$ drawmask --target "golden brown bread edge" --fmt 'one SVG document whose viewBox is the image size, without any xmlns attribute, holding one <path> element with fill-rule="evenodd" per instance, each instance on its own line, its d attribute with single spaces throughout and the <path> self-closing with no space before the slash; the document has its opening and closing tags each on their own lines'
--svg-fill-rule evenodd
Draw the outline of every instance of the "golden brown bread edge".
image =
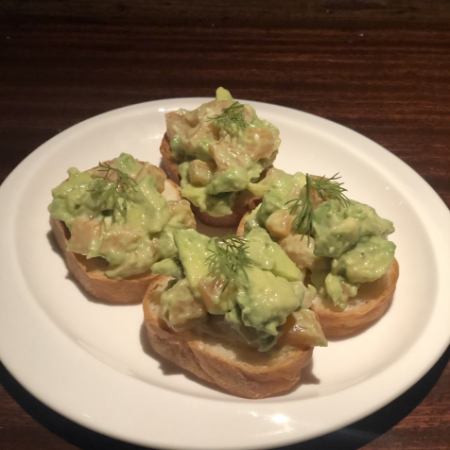
<svg viewBox="0 0 450 450">
<path fill-rule="evenodd" d="M 250 209 L 254 208 L 259 200 L 254 195 L 247 191 L 245 191 L 237 195 L 233 213 L 225 216 L 212 216 L 204 212 L 200 211 L 200 209 L 191 204 L 192 208 L 198 220 L 207 225 L 218 227 L 235 227 L 239 222 L 244 214 Z M 161 161 L 161 167 L 165 172 L 169 178 L 179 185 L 180 183 L 180 178 L 177 163 L 174 159 L 167 134 L 165 134 L 160 145 Z"/>
<path fill-rule="evenodd" d="M 395 258 L 387 273 L 378 280 L 370 283 L 365 283 L 360 286 L 356 299 L 351 301 L 349 305 L 342 311 L 337 311 L 325 306 L 322 300 L 318 296 L 313 303 L 312 308 L 316 313 L 326 337 L 331 339 L 348 337 L 357 334 L 370 326 L 383 316 L 391 304 L 399 275 L 399 266 L 398 262 Z"/>
<path fill-rule="evenodd" d="M 108 278 L 104 273 L 102 262 L 99 258 L 88 259 L 82 255 L 71 252 L 67 250 L 67 245 L 70 233 L 64 223 L 51 217 L 50 219 L 50 225 L 57 244 L 63 255 L 69 272 L 82 288 L 87 293 L 98 300 L 110 304 L 133 304 L 141 302 L 149 284 L 157 275 L 147 273 L 122 279 L 116 279 Z M 163 194 L 167 200 L 175 200 L 180 198 L 178 188 L 173 182 L 166 180 Z"/>
<path fill-rule="evenodd" d="M 371 283 L 366 283 L 362 284 L 355 299 L 352 299 L 348 307 L 343 310 L 335 310 L 327 306 L 324 300 L 317 296 L 313 302 L 312 308 L 315 312 L 321 325 L 323 331 L 327 339 L 335 339 L 349 337 L 358 333 L 369 327 L 382 317 L 389 307 L 392 301 L 399 275 L 399 266 L 398 262 L 395 258 L 387 273 L 378 280 Z M 245 232 L 245 226 L 246 216 L 243 216 L 237 228 L 236 233 L 239 236 L 243 236 Z"/>
<path fill-rule="evenodd" d="M 301 379 L 302 369 L 310 363 L 313 348 L 301 349 L 286 346 L 278 350 L 264 353 L 253 350 L 245 349 L 239 344 L 225 344 L 215 339 L 197 335 L 190 332 L 177 333 L 169 328 L 159 316 L 159 299 L 161 294 L 166 289 L 171 278 L 166 276 L 161 276 L 151 281 L 144 298 L 143 303 L 145 328 L 150 345 L 160 356 L 192 374 L 205 382 L 226 392 L 237 396 L 255 399 L 286 393 L 298 385 Z"/>
</svg>

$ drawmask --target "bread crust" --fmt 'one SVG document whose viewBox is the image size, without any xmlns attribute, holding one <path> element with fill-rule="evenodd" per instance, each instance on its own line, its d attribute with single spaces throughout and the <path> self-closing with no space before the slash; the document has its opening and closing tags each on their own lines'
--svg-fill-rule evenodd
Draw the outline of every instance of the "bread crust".
<svg viewBox="0 0 450 450">
<path fill-rule="evenodd" d="M 348 337 L 356 334 L 367 328 L 383 316 L 391 304 L 399 275 L 399 266 L 398 262 L 395 258 L 387 273 L 377 281 L 361 285 L 358 295 L 343 311 L 334 310 L 326 306 L 321 298 L 317 298 L 313 303 L 312 308 L 316 313 L 326 337 L 331 339 Z"/>
<path fill-rule="evenodd" d="M 169 178 L 177 184 L 180 185 L 180 178 L 177 163 L 174 157 L 170 146 L 170 142 L 167 133 L 165 133 L 161 142 L 160 146 L 161 160 L 161 164 L 160 162 L 161 167 Z"/>
<path fill-rule="evenodd" d="M 207 225 L 215 227 L 235 227 L 239 222 L 244 214 L 249 210 L 254 208 L 259 201 L 260 200 L 248 191 L 243 191 L 237 195 L 234 207 L 234 211 L 231 214 L 223 216 L 213 216 L 201 211 L 196 206 L 192 205 L 192 209 L 198 220 Z M 180 183 L 180 178 L 177 163 L 173 155 L 170 145 L 169 139 L 166 133 L 163 137 L 160 147 L 161 159 L 161 167 L 165 172 L 169 178 L 179 185 Z"/>
<path fill-rule="evenodd" d="M 96 258 L 88 259 L 82 255 L 71 252 L 67 250 L 68 239 L 70 238 L 70 233 L 64 223 L 51 217 L 50 219 L 50 225 L 57 244 L 63 255 L 68 269 L 70 273 L 83 289 L 87 293 L 96 299 L 109 304 L 131 304 L 140 303 L 150 282 L 158 276 L 150 273 L 119 279 L 108 278 L 104 272 L 104 268 L 100 259 Z M 180 199 L 179 191 L 177 187 L 173 182 L 166 180 L 163 195 L 169 200 L 173 200 Z"/>
<path fill-rule="evenodd" d="M 241 218 L 237 226 L 236 231 L 236 235 L 240 237 L 244 236 L 245 232 L 245 225 L 248 218 L 249 213 L 245 213 Z"/>
<path fill-rule="evenodd" d="M 224 344 L 215 339 L 198 335 L 188 332 L 178 333 L 168 328 L 159 316 L 159 299 L 162 292 L 167 288 L 170 278 L 165 275 L 151 281 L 144 298 L 143 303 L 145 328 L 150 345 L 159 355 L 211 385 L 219 388 L 231 394 L 252 399 L 263 398 L 284 393 L 294 388 L 300 382 L 302 369 L 311 361 L 313 349 L 309 348 L 304 350 L 292 347 L 287 347 L 267 353 L 261 353 L 254 350 L 243 349 L 241 344 Z"/>
</svg>

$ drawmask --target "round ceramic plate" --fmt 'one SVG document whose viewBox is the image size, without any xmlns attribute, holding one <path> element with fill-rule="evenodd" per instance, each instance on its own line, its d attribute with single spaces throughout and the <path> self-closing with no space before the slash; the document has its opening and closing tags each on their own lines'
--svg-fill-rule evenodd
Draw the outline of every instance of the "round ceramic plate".
<svg viewBox="0 0 450 450">
<path fill-rule="evenodd" d="M 193 109 L 206 99 L 197 98 L 155 101 L 118 109 L 87 120 L 63 132 L 41 146 L 23 161 L 0 187 L 0 203 L 4 212 L 0 227 L 1 260 L 0 281 L 2 292 L 0 303 L 0 355 L 3 362 L 16 379 L 36 397 L 61 414 L 91 429 L 130 442 L 163 448 L 230 449 L 268 448 L 305 440 L 340 428 L 375 411 L 398 396 L 422 377 L 444 351 L 449 341 L 449 287 L 448 278 L 450 220 L 448 210 L 436 194 L 416 173 L 385 149 L 351 130 L 312 115 L 279 106 L 251 102 L 259 114 L 280 128 L 282 142 L 276 166 L 291 172 L 300 171 L 330 176 L 339 171 L 351 197 L 373 205 L 380 215 L 392 219 L 397 229 L 391 239 L 396 243 L 401 272 L 392 307 L 379 322 L 362 334 L 315 350 L 312 365 L 305 375 L 303 384 L 287 395 L 261 400 L 246 400 L 227 395 L 200 383 L 156 358 L 147 347 L 142 325 L 143 321 L 141 306 L 107 306 L 87 298 L 68 275 L 62 258 L 52 245 L 47 207 L 51 200 L 51 189 L 63 180 L 69 167 L 88 168 L 126 151 L 142 160 L 159 163 L 159 144 L 165 129 L 164 112 L 181 107 Z"/>
</svg>

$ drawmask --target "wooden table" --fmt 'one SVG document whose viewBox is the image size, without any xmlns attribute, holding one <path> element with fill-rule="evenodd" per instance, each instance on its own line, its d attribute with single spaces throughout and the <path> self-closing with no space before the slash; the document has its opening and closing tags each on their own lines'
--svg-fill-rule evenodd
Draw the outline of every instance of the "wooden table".
<svg viewBox="0 0 450 450">
<path fill-rule="evenodd" d="M 209 1 L 189 1 L 145 2 L 141 1 L 25 2 L 3 0 L 0 7 L 0 182 L 26 156 L 40 144 L 62 130 L 88 117 L 121 106 L 149 100 L 170 97 L 209 96 L 217 85 L 229 86 L 235 96 L 294 107 L 344 124 L 375 140 L 397 155 L 426 179 L 449 206 L 450 200 L 450 4 L 445 1 L 275 1 L 226 2 L 226 6 L 215 5 Z M 300 449 L 444 449 L 450 446 L 450 375 L 447 352 L 425 377 L 403 395 L 380 411 L 342 430 L 296 447 Z M 136 448 L 84 429 L 51 411 L 25 391 L 4 368 L 0 368 L 0 449 L 127 449 Z"/>
</svg>

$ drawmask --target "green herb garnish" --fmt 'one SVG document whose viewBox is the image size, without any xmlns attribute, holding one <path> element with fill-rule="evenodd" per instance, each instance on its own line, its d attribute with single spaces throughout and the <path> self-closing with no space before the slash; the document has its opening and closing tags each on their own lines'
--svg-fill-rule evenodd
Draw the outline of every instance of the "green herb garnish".
<svg viewBox="0 0 450 450">
<path fill-rule="evenodd" d="M 248 246 L 247 241 L 244 237 L 230 236 L 221 238 L 217 237 L 212 239 L 212 248 L 210 248 L 210 254 L 207 258 L 210 273 L 229 280 L 234 280 L 240 274 L 244 274 L 246 277 L 245 268 L 253 264 L 248 255 Z"/>
<path fill-rule="evenodd" d="M 343 187 L 343 183 L 339 181 L 341 177 L 336 172 L 332 177 L 328 178 L 324 176 L 318 177 L 312 179 L 313 188 L 322 200 L 334 199 L 337 200 L 346 206 L 348 204 L 349 200 L 344 193 L 348 190 Z"/>
<path fill-rule="evenodd" d="M 119 169 L 114 167 L 107 162 L 100 162 L 96 170 L 102 174 L 100 177 L 95 177 L 90 190 L 92 197 L 98 202 L 99 208 L 105 216 L 111 215 L 114 221 L 115 217 L 113 213 L 117 212 L 122 218 L 126 217 L 128 206 L 128 202 L 135 196 L 138 191 L 138 185 L 135 179 L 126 173 Z"/>
<path fill-rule="evenodd" d="M 293 228 L 297 233 L 309 236 L 313 235 L 313 224 L 314 196 L 322 201 L 333 199 L 339 201 L 342 205 L 347 206 L 350 201 L 345 194 L 346 190 L 343 186 L 343 183 L 339 181 L 341 176 L 337 173 L 330 177 L 316 177 L 306 174 L 306 183 L 299 196 L 299 197 L 288 202 L 290 213 L 295 216 L 293 224 Z"/>
<path fill-rule="evenodd" d="M 210 117 L 209 119 L 214 121 L 219 127 L 227 131 L 228 133 L 233 134 L 238 129 L 245 129 L 248 125 L 245 119 L 244 114 L 244 105 L 236 101 L 228 107 L 223 110 L 221 114 L 214 116 Z"/>
</svg>

